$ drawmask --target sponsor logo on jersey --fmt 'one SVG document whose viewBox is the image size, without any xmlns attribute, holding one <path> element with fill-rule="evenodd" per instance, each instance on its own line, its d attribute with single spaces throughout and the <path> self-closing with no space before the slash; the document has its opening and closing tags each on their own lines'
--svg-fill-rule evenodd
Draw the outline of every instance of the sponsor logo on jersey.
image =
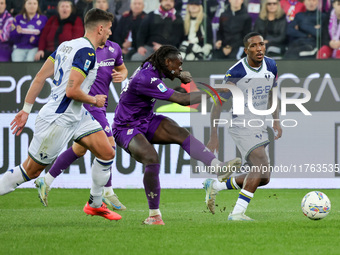
<svg viewBox="0 0 340 255">
<path fill-rule="evenodd" d="M 257 134 L 255 137 L 262 140 L 262 134 Z"/>
<path fill-rule="evenodd" d="M 84 69 L 86 72 L 88 70 L 91 63 L 91 61 L 90 60 L 86 60 L 85 62 Z"/>
<path fill-rule="evenodd" d="M 89 56 L 94 56 L 96 54 L 92 53 L 88 53 Z"/>
<path fill-rule="evenodd" d="M 111 66 L 115 66 L 115 61 L 114 60 L 112 61 L 102 61 L 99 63 L 99 67 Z"/>
<path fill-rule="evenodd" d="M 127 134 L 127 135 L 131 135 L 132 134 L 134 129 L 128 129 Z"/>
<path fill-rule="evenodd" d="M 152 79 L 151 77 L 151 81 L 150 84 L 152 84 L 155 80 L 156 82 L 158 78 L 153 77 Z"/>
<path fill-rule="evenodd" d="M 162 83 L 158 85 L 157 88 L 163 93 L 167 91 L 167 89 Z"/>
</svg>

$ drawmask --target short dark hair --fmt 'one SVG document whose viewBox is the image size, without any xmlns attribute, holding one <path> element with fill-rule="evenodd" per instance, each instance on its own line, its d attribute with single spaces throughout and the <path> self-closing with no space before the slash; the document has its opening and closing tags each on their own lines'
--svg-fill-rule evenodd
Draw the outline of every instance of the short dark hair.
<svg viewBox="0 0 340 255">
<path fill-rule="evenodd" d="M 170 72 L 167 68 L 165 64 L 165 60 L 168 59 L 174 60 L 173 59 L 177 58 L 180 53 L 180 52 L 175 46 L 169 45 L 163 45 L 143 62 L 141 66 L 143 66 L 145 62 L 150 62 L 154 68 L 155 67 L 161 76 L 162 72 L 166 77 L 171 77 L 171 73 Z"/>
<path fill-rule="evenodd" d="M 98 22 L 104 22 L 102 21 L 112 22 L 114 18 L 113 14 L 109 12 L 104 11 L 97 8 L 91 8 L 86 14 L 84 20 L 84 25 L 85 29 L 88 28 L 95 26 Z"/>
<path fill-rule="evenodd" d="M 258 36 L 263 36 L 259 33 L 257 32 L 252 32 L 248 33 L 248 34 L 244 36 L 243 41 L 244 46 L 247 47 L 248 41 L 251 37 Z"/>
</svg>

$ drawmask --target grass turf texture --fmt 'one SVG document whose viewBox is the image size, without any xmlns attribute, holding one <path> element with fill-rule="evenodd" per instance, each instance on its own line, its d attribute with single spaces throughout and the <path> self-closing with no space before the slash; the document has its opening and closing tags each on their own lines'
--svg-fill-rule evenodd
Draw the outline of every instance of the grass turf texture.
<svg viewBox="0 0 340 255">
<path fill-rule="evenodd" d="M 148 226 L 140 224 L 148 215 L 147 203 L 143 189 L 115 190 L 122 202 L 127 206 L 127 210 L 120 213 L 123 218 L 118 222 L 110 221 L 98 216 L 86 216 L 82 209 L 89 197 L 89 190 L 73 189 L 52 189 L 49 195 L 49 207 L 45 208 L 41 204 L 37 196 L 37 189 L 19 189 L 12 193 L 0 198 L 0 254 L 150 254 L 303 254 L 340 254 L 339 237 L 340 221 L 339 214 L 340 206 L 338 202 L 340 198 L 339 190 L 323 190 L 331 200 L 332 206 L 331 212 L 325 219 L 317 221 L 310 220 L 302 214 L 300 204 L 304 195 L 311 190 L 258 190 L 248 208 L 247 215 L 257 221 L 253 222 L 227 222 L 227 217 L 237 199 L 238 191 L 222 191 L 217 197 L 217 211 L 215 215 L 210 214 L 204 205 L 205 190 L 162 190 L 161 209 L 166 226 Z"/>
</svg>

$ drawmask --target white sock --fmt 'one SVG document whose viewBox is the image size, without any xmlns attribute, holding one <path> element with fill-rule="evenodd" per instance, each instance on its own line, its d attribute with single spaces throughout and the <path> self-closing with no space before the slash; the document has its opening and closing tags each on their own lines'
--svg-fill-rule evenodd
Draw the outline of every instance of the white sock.
<svg viewBox="0 0 340 255">
<path fill-rule="evenodd" d="M 216 171 L 217 167 L 217 165 L 218 167 L 221 162 L 222 161 L 220 161 L 216 158 L 214 158 L 211 162 L 211 166 L 215 168 Z"/>
<path fill-rule="evenodd" d="M 226 183 L 224 182 L 215 181 L 214 183 L 213 181 L 213 188 L 218 191 L 222 190 L 226 190 L 227 188 Z"/>
<path fill-rule="evenodd" d="M 149 209 L 149 216 L 153 216 L 160 215 L 161 217 L 161 213 L 159 209 Z"/>
<path fill-rule="evenodd" d="M 236 189 L 240 189 L 240 187 L 238 185 L 236 181 L 236 177 L 233 177 L 232 180 L 232 182 L 234 186 Z"/>
<path fill-rule="evenodd" d="M 236 214 L 245 213 L 246 210 L 250 202 L 254 195 L 254 193 L 252 193 L 243 189 L 242 189 L 239 194 L 239 197 L 234 208 L 232 212 L 232 214 Z"/>
<path fill-rule="evenodd" d="M 16 187 L 25 182 L 30 180 L 24 168 L 20 165 L 15 167 L 14 168 L 7 171 L 0 180 L 0 195 L 4 195 L 11 192 L 15 190 Z"/>
<path fill-rule="evenodd" d="M 110 177 L 111 172 L 110 171 L 113 160 L 104 160 L 96 158 L 95 158 L 92 165 L 92 184 L 90 192 L 90 198 L 89 203 L 91 207 L 97 208 L 101 207 L 102 203 L 102 196 L 104 188 L 103 188 L 107 183 Z"/>
<path fill-rule="evenodd" d="M 46 184 L 50 187 L 53 182 L 55 178 L 48 172 L 44 177 L 45 184 Z"/>
<path fill-rule="evenodd" d="M 103 194 L 105 197 L 114 195 L 115 194 L 113 189 L 112 186 L 108 187 L 105 187 L 104 185 L 104 189 Z"/>
</svg>

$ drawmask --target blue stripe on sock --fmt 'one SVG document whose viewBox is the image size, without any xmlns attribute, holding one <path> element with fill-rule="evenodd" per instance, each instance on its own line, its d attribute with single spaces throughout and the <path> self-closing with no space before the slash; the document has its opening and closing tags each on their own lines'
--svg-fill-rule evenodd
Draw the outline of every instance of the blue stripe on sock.
<svg viewBox="0 0 340 255">
<path fill-rule="evenodd" d="M 113 160 L 109 162 L 103 162 L 97 159 L 96 159 L 98 163 L 104 166 L 108 166 L 112 164 L 113 162 Z"/>
<path fill-rule="evenodd" d="M 19 164 L 19 166 L 20 170 L 25 181 L 30 181 L 31 180 L 25 172 L 21 167 Z"/>
<path fill-rule="evenodd" d="M 251 197 L 248 196 L 241 192 L 239 194 L 239 198 L 244 200 L 249 203 L 251 201 Z"/>
<path fill-rule="evenodd" d="M 232 182 L 231 184 L 232 179 L 230 178 L 228 178 L 226 182 L 227 189 L 233 189 Z"/>
</svg>

